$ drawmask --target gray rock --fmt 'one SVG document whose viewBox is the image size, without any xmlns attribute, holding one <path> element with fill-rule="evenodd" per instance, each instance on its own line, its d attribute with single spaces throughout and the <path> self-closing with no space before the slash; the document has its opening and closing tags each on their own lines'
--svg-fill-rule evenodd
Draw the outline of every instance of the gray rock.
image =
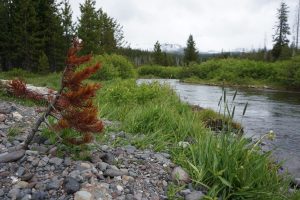
<svg viewBox="0 0 300 200">
<path fill-rule="evenodd" d="M 53 156 L 56 156 L 57 152 L 57 147 L 53 147 L 49 150 L 49 154 Z"/>
<path fill-rule="evenodd" d="M 137 192 L 136 194 L 135 192 L 133 199 L 136 200 L 142 200 L 143 194 L 141 192 Z"/>
<path fill-rule="evenodd" d="M 4 102 L 5 103 L 1 103 L 0 106 L 0 113 L 4 114 L 8 114 L 12 112 L 13 110 L 13 106 L 8 103 Z"/>
<path fill-rule="evenodd" d="M 21 114 L 16 111 L 12 113 L 13 119 L 16 121 L 21 121 L 23 117 Z"/>
<path fill-rule="evenodd" d="M 175 168 L 174 168 L 171 174 L 173 181 L 180 183 L 188 183 L 190 182 L 190 178 L 186 171 L 184 171 L 181 167 L 177 167 Z"/>
<path fill-rule="evenodd" d="M 64 160 L 64 165 L 66 166 L 70 166 L 72 163 L 72 161 L 70 157 L 66 157 Z"/>
<path fill-rule="evenodd" d="M 15 188 L 18 188 L 23 189 L 28 187 L 28 182 L 24 181 L 19 181 L 15 186 Z"/>
<path fill-rule="evenodd" d="M 3 122 L 7 119 L 6 115 L 0 113 L 0 122 Z"/>
<path fill-rule="evenodd" d="M 17 172 L 16 173 L 17 176 L 19 177 L 23 175 L 25 171 L 25 168 L 23 167 L 19 167 Z"/>
<path fill-rule="evenodd" d="M 4 163 L 16 161 L 23 157 L 25 154 L 25 150 L 18 150 L 20 151 L 15 151 L 13 152 L 0 154 L 0 163 Z"/>
<path fill-rule="evenodd" d="M 70 171 L 69 176 L 73 178 L 78 179 L 78 178 L 80 175 L 81 174 L 79 170 L 75 170 L 71 172 Z"/>
<path fill-rule="evenodd" d="M 136 150 L 136 147 L 129 145 L 124 147 L 125 151 L 129 154 L 133 154 Z"/>
<path fill-rule="evenodd" d="M 115 177 L 118 176 L 129 175 L 127 174 L 129 173 L 124 171 L 111 168 L 109 169 L 107 169 L 104 173 L 105 176 Z"/>
<path fill-rule="evenodd" d="M 0 130 L 8 129 L 9 127 L 9 126 L 2 123 L 0 125 Z"/>
<path fill-rule="evenodd" d="M 7 195 L 9 197 L 12 199 L 17 199 L 18 195 L 19 197 L 20 189 L 16 188 L 12 188 L 14 189 L 11 189 Z"/>
<path fill-rule="evenodd" d="M 24 194 L 26 195 L 21 195 L 23 196 L 21 200 L 31 200 L 32 198 L 33 197 L 29 194 Z"/>
<path fill-rule="evenodd" d="M 57 180 L 55 180 L 50 182 L 49 182 L 46 187 L 46 190 L 55 190 L 59 189 L 61 185 L 61 181 Z"/>
<path fill-rule="evenodd" d="M 180 190 L 180 195 L 181 193 L 184 197 L 185 196 L 191 193 L 191 190 L 190 189 L 186 189 L 181 191 Z"/>
<path fill-rule="evenodd" d="M 0 192 L 0 197 L 4 196 L 4 194 L 5 194 L 3 189 L 1 187 Z"/>
<path fill-rule="evenodd" d="M 75 193 L 74 200 L 92 200 L 92 194 L 86 191 L 79 191 Z"/>
<path fill-rule="evenodd" d="M 191 193 L 186 195 L 185 198 L 185 200 L 201 200 L 204 196 L 204 194 L 200 191 L 195 191 Z"/>
<path fill-rule="evenodd" d="M 67 177 L 64 181 L 64 189 L 67 194 L 72 194 L 76 192 L 80 189 L 80 185 L 78 181 L 75 179 L 71 177 Z"/>
<path fill-rule="evenodd" d="M 131 194 L 127 194 L 125 198 L 125 200 L 130 200 L 134 199 L 134 196 Z"/>
<path fill-rule="evenodd" d="M 44 146 L 35 144 L 31 145 L 31 148 L 29 149 L 36 151 L 38 151 L 40 153 L 46 153 L 48 150 L 48 148 Z"/>
<path fill-rule="evenodd" d="M 24 181 L 28 181 L 32 179 L 34 175 L 30 173 L 27 173 L 22 176 L 20 176 L 21 180 Z"/>
<path fill-rule="evenodd" d="M 35 156 L 39 154 L 39 152 L 38 151 L 26 150 L 26 155 L 33 156 Z"/>
<path fill-rule="evenodd" d="M 154 156 L 160 163 L 169 165 L 171 163 L 170 160 L 163 156 L 165 155 L 158 153 L 157 153 L 155 154 L 154 155 Z"/>
<path fill-rule="evenodd" d="M 104 162 L 100 162 L 99 164 L 98 162 L 98 166 L 101 171 L 105 171 L 109 165 L 110 164 L 108 164 Z"/>
<path fill-rule="evenodd" d="M 60 158 L 56 157 L 54 157 L 50 159 L 49 162 L 49 163 L 53 164 L 57 166 L 61 165 L 64 160 Z"/>
<path fill-rule="evenodd" d="M 111 165 L 114 164 L 115 160 L 115 158 L 113 154 L 111 153 L 106 153 L 101 156 L 102 161 L 103 161 Z"/>
<path fill-rule="evenodd" d="M 40 191 L 36 191 L 38 192 L 33 193 L 32 198 L 34 200 L 41 200 L 48 199 L 48 194 L 46 192 Z"/>
</svg>

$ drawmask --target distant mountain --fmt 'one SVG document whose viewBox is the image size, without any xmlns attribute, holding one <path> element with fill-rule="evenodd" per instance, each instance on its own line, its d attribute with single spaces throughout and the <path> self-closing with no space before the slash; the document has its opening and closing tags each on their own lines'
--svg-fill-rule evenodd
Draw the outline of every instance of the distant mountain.
<svg viewBox="0 0 300 200">
<path fill-rule="evenodd" d="M 161 44 L 161 49 L 163 52 L 172 53 L 183 54 L 184 50 L 184 46 L 183 48 L 182 46 L 178 44 L 174 44 L 164 43 L 165 44 Z"/>
</svg>

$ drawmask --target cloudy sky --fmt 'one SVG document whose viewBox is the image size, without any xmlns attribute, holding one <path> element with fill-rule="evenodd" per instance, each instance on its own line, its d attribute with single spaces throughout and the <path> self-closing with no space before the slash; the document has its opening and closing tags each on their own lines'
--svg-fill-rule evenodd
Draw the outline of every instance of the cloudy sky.
<svg viewBox="0 0 300 200">
<path fill-rule="evenodd" d="M 282 0 L 96 0 L 98 8 L 102 7 L 110 16 L 115 18 L 123 27 L 125 38 L 131 47 L 135 47 L 143 49 L 152 49 L 154 44 L 157 40 L 161 43 L 179 44 L 185 46 L 189 34 L 193 35 L 199 51 L 205 51 L 214 50 L 219 51 L 222 49 L 226 51 L 241 48 L 250 49 L 264 47 L 264 38 L 268 38 L 266 42 L 269 49 L 272 45 L 272 37 L 276 20 L 276 13 L 281 1 Z M 296 5 L 298 0 L 285 0 L 290 10 L 289 22 L 291 27 L 294 23 L 296 18 Z M 80 16 L 79 4 L 84 2 L 84 0 L 70 0 L 73 10 L 74 19 Z"/>
</svg>

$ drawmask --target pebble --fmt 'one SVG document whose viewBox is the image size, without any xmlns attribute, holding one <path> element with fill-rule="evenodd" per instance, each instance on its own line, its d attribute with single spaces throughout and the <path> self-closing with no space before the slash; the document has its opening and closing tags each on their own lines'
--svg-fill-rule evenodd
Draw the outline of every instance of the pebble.
<svg viewBox="0 0 300 200">
<path fill-rule="evenodd" d="M 113 177 L 126 175 L 129 174 L 121 170 L 113 169 L 107 169 L 104 173 L 105 176 L 108 176 Z"/>
<path fill-rule="evenodd" d="M 50 163 L 55 165 L 58 166 L 62 164 L 64 160 L 60 158 L 56 157 L 54 157 L 50 159 L 49 162 Z"/>
<path fill-rule="evenodd" d="M 32 199 L 35 200 L 43 200 L 48 198 L 48 194 L 46 192 L 40 191 L 38 191 L 32 194 Z"/>
<path fill-rule="evenodd" d="M 16 112 L 12 112 L 12 115 L 15 121 L 21 121 L 23 117 L 21 114 L 15 111 Z"/>
<path fill-rule="evenodd" d="M 184 170 L 180 167 L 175 167 L 173 170 L 171 175 L 174 182 L 183 183 L 188 183 L 190 182 L 190 178 L 186 171 Z"/>
<path fill-rule="evenodd" d="M 6 119 L 7 118 L 6 115 L 5 115 L 1 113 L 0 114 L 0 122 L 4 122 Z"/>
<path fill-rule="evenodd" d="M 75 193 L 74 200 L 92 200 L 92 194 L 86 191 L 79 191 Z"/>
<path fill-rule="evenodd" d="M 80 185 L 78 181 L 75 179 L 71 177 L 67 177 L 64 181 L 64 190 L 65 190 L 67 194 L 72 194 L 76 192 L 80 189 Z"/>
<path fill-rule="evenodd" d="M 15 188 L 23 189 L 27 187 L 28 186 L 28 182 L 24 181 L 19 181 L 15 186 Z"/>
<path fill-rule="evenodd" d="M 10 198 L 44 200 L 44 199 L 59 200 L 75 199 L 80 200 L 98 199 L 109 200 L 115 199 L 118 200 L 147 200 L 166 199 L 165 195 L 171 176 L 170 169 L 174 166 L 169 159 L 170 155 L 166 153 L 156 153 L 151 150 L 140 150 L 131 145 L 120 147 L 113 147 L 114 140 L 107 141 L 105 145 L 96 144 L 91 154 L 93 156 L 91 162 L 85 161 L 73 161 L 68 152 L 64 152 L 64 158 L 57 157 L 58 151 L 55 146 L 47 146 L 49 140 L 46 138 L 37 134 L 30 146 L 30 150 L 25 151 L 26 156 L 21 155 L 22 159 L 18 159 L 13 163 L 0 163 L 0 199 L 12 199 Z M 16 143 L 22 143 L 30 131 L 31 126 L 39 115 L 34 109 L 13 104 L 8 105 L 14 107 L 8 114 L 4 114 L 6 118 L 5 122 L 5 126 L 0 126 L 0 148 L 1 152 L 8 151 L 8 147 L 14 148 Z M 7 129 L 16 123 L 25 124 L 22 127 L 22 137 L 15 138 L 12 142 L 7 140 Z M 114 138 L 121 137 L 125 140 L 129 138 L 125 132 L 114 133 Z M 15 116 L 18 122 L 12 117 L 12 112 L 16 112 Z M 17 118 L 19 112 L 22 117 Z M 0 101 L 0 110 L 3 103 Z M 49 152 L 45 151 L 50 148 Z"/>
<path fill-rule="evenodd" d="M 191 192 L 191 193 L 186 195 L 185 198 L 185 200 L 199 200 L 203 199 L 204 195 L 201 191 L 193 191 L 195 192 Z"/>
</svg>

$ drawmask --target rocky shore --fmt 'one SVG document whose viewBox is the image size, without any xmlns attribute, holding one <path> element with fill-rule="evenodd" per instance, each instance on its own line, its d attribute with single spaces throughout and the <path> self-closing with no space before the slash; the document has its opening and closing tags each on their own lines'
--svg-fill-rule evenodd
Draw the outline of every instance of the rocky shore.
<svg viewBox="0 0 300 200">
<path fill-rule="evenodd" d="M 181 182 L 186 184 L 186 187 L 176 194 L 178 198 L 190 200 L 196 200 L 200 199 L 204 196 L 203 192 L 195 190 L 192 188 L 188 174 L 180 167 L 171 162 L 169 154 L 147 150 L 140 150 L 131 145 L 115 147 L 111 144 L 118 138 L 125 140 L 130 140 L 128 134 L 121 132 L 107 133 L 109 141 L 105 144 L 94 143 L 95 148 L 91 151 L 91 159 L 87 161 L 75 160 L 69 157 L 67 153 L 63 156 L 58 156 L 57 147 L 51 144 L 48 139 L 40 136 L 36 137 L 29 150 L 26 150 L 25 155 L 16 156 L 16 162 L 5 163 L 5 158 L 6 152 L 12 151 L 12 148 L 21 144 L 25 139 L 32 125 L 39 114 L 40 108 L 34 107 L 27 107 L 8 102 L 0 101 L 0 199 L 18 199 L 22 200 L 33 199 L 37 200 L 50 199 L 56 199 L 65 200 L 69 199 L 82 200 L 108 200 L 112 199 L 123 200 L 144 200 L 149 199 L 154 200 L 167 199 L 168 187 L 175 182 Z M 108 126 L 114 122 L 105 122 Z"/>
</svg>

